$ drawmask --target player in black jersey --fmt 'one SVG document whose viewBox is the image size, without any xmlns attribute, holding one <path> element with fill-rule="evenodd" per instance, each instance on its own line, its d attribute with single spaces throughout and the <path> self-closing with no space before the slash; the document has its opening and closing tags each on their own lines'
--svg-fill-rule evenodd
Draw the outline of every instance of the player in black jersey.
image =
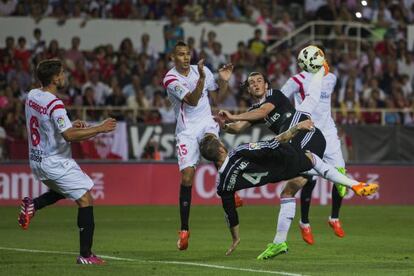
<svg viewBox="0 0 414 276">
<path fill-rule="evenodd" d="M 317 155 L 294 146 L 286 142 L 302 131 L 310 131 L 314 129 L 313 124 L 309 119 L 299 123 L 271 140 L 254 143 L 243 144 L 229 152 L 221 141 L 213 135 L 205 135 L 200 144 L 200 152 L 205 159 L 213 161 L 219 173 L 217 192 L 222 199 L 223 206 L 230 229 L 233 241 L 231 246 L 225 254 L 230 255 L 240 243 L 239 230 L 239 222 L 234 197 L 234 193 L 239 190 L 255 187 L 293 178 L 303 172 L 313 175 L 317 174 L 331 181 L 339 181 L 361 196 L 366 196 L 375 193 L 378 188 L 378 184 L 367 184 L 353 180 L 341 174 L 332 166 L 323 162 Z M 261 260 L 287 251 L 286 237 L 287 231 L 294 216 L 295 208 L 287 204 L 295 200 L 294 196 L 301 186 L 291 187 L 284 189 L 281 195 L 282 204 L 278 224 L 278 236 L 284 236 L 284 242 L 272 243 L 264 253 L 267 252 L 265 258 L 259 256 Z M 283 227 L 279 230 L 281 222 Z"/>
<path fill-rule="evenodd" d="M 269 89 L 268 82 L 263 74 L 256 72 L 252 72 L 249 76 L 244 85 L 248 90 L 251 95 L 257 102 L 250 108 L 248 112 L 236 115 L 233 115 L 227 111 L 220 111 L 216 119 L 224 131 L 230 133 L 239 133 L 253 125 L 263 123 L 276 134 L 280 133 L 297 123 L 309 118 L 307 114 L 297 111 L 290 102 L 288 98 L 280 91 L 275 89 Z M 316 127 L 314 131 L 300 133 L 292 139 L 291 143 L 298 148 L 312 151 L 322 158 L 325 150 L 326 144 L 325 138 L 319 129 Z M 308 182 L 310 186 L 314 186 L 316 181 L 310 176 L 298 177 L 288 181 L 287 186 L 303 186 Z M 318 81 L 321 83 L 325 68 L 321 69 L 314 77 L 309 86 L 310 92 L 314 88 Z M 305 194 L 301 200 L 301 210 L 302 214 L 308 214 L 309 210 L 309 198 Z M 340 197 L 333 197 L 332 205 L 340 207 Z M 313 239 L 312 235 L 304 235 L 302 227 L 302 236 L 310 237 L 307 242 L 313 245 Z M 226 121 L 231 123 L 224 124 Z M 312 97 L 308 97 L 310 101 Z"/>
</svg>

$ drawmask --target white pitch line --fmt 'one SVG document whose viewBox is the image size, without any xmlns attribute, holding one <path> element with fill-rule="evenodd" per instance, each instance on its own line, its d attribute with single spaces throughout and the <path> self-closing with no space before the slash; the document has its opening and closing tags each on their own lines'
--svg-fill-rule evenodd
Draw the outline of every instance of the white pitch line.
<svg viewBox="0 0 414 276">
<path fill-rule="evenodd" d="M 169 264 L 190 266 L 203 267 L 214 268 L 218 269 L 238 271 L 249 272 L 262 273 L 279 275 L 290 276 L 303 276 L 305 275 L 299 274 L 280 271 L 262 270 L 256 269 L 242 268 L 226 266 L 219 265 L 198 263 L 192 262 L 169 261 L 146 260 L 127 258 L 103 255 L 100 255 L 102 258 L 107 259 L 123 261 L 135 262 L 152 263 Z M 14 248 L 4 247 L 0 247 L 0 250 L 15 251 L 19 252 L 36 253 L 54 254 L 67 255 L 77 255 L 79 254 L 74 252 L 58 251 L 40 250 L 34 249 Z"/>
</svg>

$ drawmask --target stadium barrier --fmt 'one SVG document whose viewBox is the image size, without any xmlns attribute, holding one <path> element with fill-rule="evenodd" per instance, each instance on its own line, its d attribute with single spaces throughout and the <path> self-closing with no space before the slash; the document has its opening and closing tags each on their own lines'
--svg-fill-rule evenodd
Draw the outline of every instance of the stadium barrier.
<svg viewBox="0 0 414 276">
<path fill-rule="evenodd" d="M 95 184 L 92 193 L 96 205 L 174 205 L 178 203 L 180 177 L 177 164 L 159 163 L 84 163 L 80 166 L 93 180 Z M 376 182 L 380 184 L 379 193 L 367 198 L 356 197 L 351 191 L 345 198 L 344 203 L 354 205 L 401 205 L 414 204 L 412 180 L 414 176 L 414 166 L 393 166 L 349 166 L 348 171 L 351 176 L 359 180 Z M 22 198 L 26 196 L 36 197 L 48 189 L 32 175 L 28 164 L 0 164 L 0 206 L 12 205 L 17 206 Z M 216 187 L 215 182 L 217 175 L 215 167 L 210 164 L 203 164 L 198 167 L 196 171 L 193 192 L 193 203 L 199 205 L 218 205 L 220 201 L 216 194 Z M 247 204 L 260 204 L 277 205 L 280 192 L 284 183 L 282 182 L 275 185 L 268 185 L 238 192 Z M 319 205 L 330 204 L 332 184 L 323 179 L 318 179 L 313 195 L 313 203 Z M 59 204 L 69 204 L 68 200 Z"/>
</svg>

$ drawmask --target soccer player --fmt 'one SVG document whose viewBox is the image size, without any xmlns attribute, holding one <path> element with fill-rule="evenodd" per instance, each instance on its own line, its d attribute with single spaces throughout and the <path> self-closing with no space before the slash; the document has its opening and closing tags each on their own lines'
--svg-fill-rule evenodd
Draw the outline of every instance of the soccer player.
<svg viewBox="0 0 414 276">
<path fill-rule="evenodd" d="M 378 184 L 367 184 L 350 179 L 340 173 L 332 166 L 322 161 L 317 155 L 294 146 L 290 143 L 285 143 L 304 130 L 312 131 L 313 127 L 310 120 L 303 121 L 271 140 L 254 143 L 243 144 L 229 152 L 221 141 L 213 135 L 206 135 L 200 143 L 200 150 L 203 157 L 214 163 L 219 173 L 217 184 L 217 192 L 221 199 L 232 237 L 232 243 L 225 255 L 230 255 L 240 243 L 238 214 L 236 210 L 234 195 L 235 191 L 264 185 L 292 178 L 303 172 L 311 174 L 317 174 L 332 181 L 342 183 L 353 190 L 358 196 L 367 196 L 375 193 L 378 188 Z M 274 243 L 269 244 L 265 252 L 259 255 L 257 259 L 266 259 L 288 251 L 286 240 L 288 231 L 295 214 L 295 193 L 300 189 L 301 185 L 295 186 L 286 186 L 281 193 L 281 208 L 278 221 L 278 231 Z"/>
<path fill-rule="evenodd" d="M 179 169 L 181 173 L 181 181 L 179 197 L 179 201 L 181 224 L 177 246 L 179 250 L 186 250 L 188 246 L 188 240 L 190 235 L 189 228 L 189 219 L 191 200 L 192 185 L 195 172 L 195 167 L 199 160 L 200 155 L 199 148 L 199 143 L 205 134 L 209 133 L 218 136 L 219 129 L 218 125 L 213 119 L 208 95 L 210 94 L 214 101 L 220 101 L 219 97 L 228 89 L 228 82 L 232 73 L 233 67 L 231 64 L 226 65 L 219 70 L 219 79 L 217 84 L 212 73 L 208 68 L 204 66 L 204 60 L 200 60 L 197 65 L 190 65 L 191 54 L 188 46 L 183 42 L 178 42 L 173 49 L 172 56 L 174 67 L 168 71 L 164 78 L 163 83 L 167 91 L 168 96 L 174 107 L 177 122 L 176 127 L 176 145 Z M 218 90 L 219 94 L 211 93 Z"/>
<path fill-rule="evenodd" d="M 65 74 L 61 61 L 56 59 L 42 60 L 36 68 L 36 75 L 41 84 L 40 88 L 31 90 L 28 94 L 25 104 L 25 108 L 28 136 L 30 166 L 33 174 L 49 187 L 49 191 L 34 199 L 25 196 L 22 202 L 18 222 L 22 229 L 27 230 L 31 221 L 37 211 L 64 198 L 74 200 L 78 206 L 77 224 L 79 228 L 80 242 L 80 254 L 77 258 L 77 264 L 103 264 L 106 262 L 91 252 L 93 240 L 94 229 L 93 200 L 90 191 L 94 184 L 90 177 L 84 173 L 76 162 L 72 159 L 70 142 L 80 141 L 91 138 L 100 133 L 107 133 L 113 131 L 116 127 L 115 119 L 110 118 L 95 126 L 87 127 L 85 122 L 81 121 L 71 122 L 68 117 L 63 102 L 56 96 L 59 89 L 65 86 Z"/>
<path fill-rule="evenodd" d="M 341 173 L 345 174 L 345 162 L 343 157 L 336 127 L 331 115 L 331 98 L 337 79 L 334 74 L 328 73 L 323 77 L 320 89 L 308 89 L 314 74 L 303 71 L 289 79 L 281 89 L 282 93 L 291 100 L 294 100 L 296 110 L 309 115 L 315 124 L 315 126 L 321 130 L 326 140 L 326 148 L 322 159 L 329 164 L 337 168 Z M 308 178 L 308 183 L 303 188 L 301 192 L 301 219 L 299 224 L 303 240 L 309 244 L 313 244 L 314 240 L 309 219 L 309 212 L 312 195 L 316 182 L 313 178 Z M 337 184 L 332 187 L 332 204 L 331 215 L 328 219 L 328 223 L 334 231 L 335 235 L 341 238 L 346 236 L 339 220 L 339 213 L 342 201 L 347 191 L 345 186 Z"/>
</svg>

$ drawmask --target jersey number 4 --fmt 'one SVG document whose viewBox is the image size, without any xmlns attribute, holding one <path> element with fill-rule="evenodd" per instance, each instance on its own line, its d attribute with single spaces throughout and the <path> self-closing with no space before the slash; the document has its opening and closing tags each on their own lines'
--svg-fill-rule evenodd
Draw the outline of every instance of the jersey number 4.
<svg viewBox="0 0 414 276">
<path fill-rule="evenodd" d="M 37 146 L 40 142 L 40 134 L 38 129 L 39 127 L 39 123 L 37 117 L 33 116 L 30 119 L 30 133 L 31 141 L 33 146 Z"/>
<path fill-rule="evenodd" d="M 268 175 L 268 172 L 263 172 L 265 173 L 243 173 L 242 176 L 244 178 L 252 184 L 255 185 L 259 184 L 262 177 L 264 177 Z"/>
</svg>

